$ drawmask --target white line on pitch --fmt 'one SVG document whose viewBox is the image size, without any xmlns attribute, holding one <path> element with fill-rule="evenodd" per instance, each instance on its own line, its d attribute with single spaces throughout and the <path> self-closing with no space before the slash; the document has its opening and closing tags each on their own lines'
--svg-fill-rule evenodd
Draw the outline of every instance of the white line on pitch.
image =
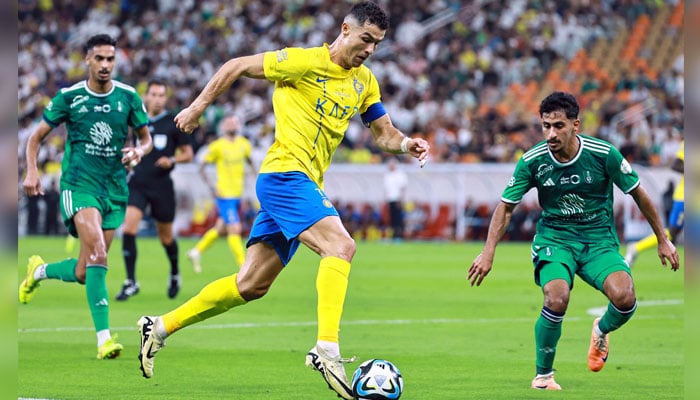
<svg viewBox="0 0 700 400">
<path fill-rule="evenodd" d="M 466 319 L 424 319 L 410 320 L 406 319 L 386 320 L 348 320 L 341 323 L 344 326 L 361 325 L 409 325 L 432 324 L 438 325 L 447 324 L 493 324 L 516 323 L 532 323 L 535 317 L 522 318 Z M 240 329 L 263 328 L 292 327 L 298 327 L 317 326 L 317 321 L 292 321 L 288 322 L 267 322 L 255 323 L 249 322 L 225 324 L 207 324 L 190 326 L 188 329 Z M 18 333 L 44 333 L 67 332 L 75 332 L 94 331 L 93 327 L 47 327 L 45 328 L 22 328 L 18 329 Z M 677 319 L 684 318 L 680 315 L 666 314 L 662 316 L 636 316 L 635 319 Z M 112 327 L 111 331 L 132 331 L 136 329 L 136 324 L 132 327 Z M 567 317 L 566 321 L 578 321 L 585 320 L 588 318 L 582 317 Z"/>
</svg>

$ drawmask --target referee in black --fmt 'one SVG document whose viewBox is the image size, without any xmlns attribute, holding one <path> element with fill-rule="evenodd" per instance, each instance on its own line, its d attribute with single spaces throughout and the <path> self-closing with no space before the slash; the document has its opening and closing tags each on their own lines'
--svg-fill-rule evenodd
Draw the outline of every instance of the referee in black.
<svg viewBox="0 0 700 400">
<path fill-rule="evenodd" d="M 143 98 L 149 117 L 148 125 L 153 142 L 153 150 L 142 158 L 140 163 L 134 167 L 128 182 L 129 192 L 128 206 L 123 226 L 123 253 L 127 277 L 120 292 L 116 295 L 116 300 L 123 301 L 140 292 L 135 272 L 137 255 L 136 237 L 141 220 L 149 207 L 150 214 L 155 221 L 159 239 L 164 248 L 170 264 L 170 277 L 167 293 L 169 298 L 173 298 L 179 293 L 181 280 L 179 273 L 178 246 L 173 233 L 172 224 L 174 220 L 176 206 L 174 186 L 170 174 L 177 163 L 189 163 L 193 157 L 193 150 L 189 135 L 177 129 L 174 122 L 174 115 L 165 110 L 168 97 L 168 86 L 162 81 L 150 80 L 147 86 L 147 92 Z"/>
</svg>

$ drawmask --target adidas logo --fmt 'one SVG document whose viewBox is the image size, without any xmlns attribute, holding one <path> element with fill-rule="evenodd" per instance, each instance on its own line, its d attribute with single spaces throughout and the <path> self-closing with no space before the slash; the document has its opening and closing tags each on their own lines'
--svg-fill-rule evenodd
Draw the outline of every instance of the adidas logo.
<svg viewBox="0 0 700 400">
<path fill-rule="evenodd" d="M 543 186 L 547 187 L 551 186 L 555 186 L 555 184 L 551 178 L 549 178 L 544 182 Z"/>
<path fill-rule="evenodd" d="M 105 298 L 103 298 L 94 305 L 99 306 L 105 306 L 105 307 L 109 305 L 107 299 Z"/>
<path fill-rule="evenodd" d="M 84 104 L 78 111 L 78 113 L 84 113 L 88 112 L 88 110 Z"/>
</svg>

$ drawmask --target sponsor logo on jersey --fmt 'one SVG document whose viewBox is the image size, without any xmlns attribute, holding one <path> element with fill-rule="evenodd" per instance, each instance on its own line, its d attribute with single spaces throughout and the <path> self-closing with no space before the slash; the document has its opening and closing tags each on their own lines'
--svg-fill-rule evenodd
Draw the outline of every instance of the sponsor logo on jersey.
<svg viewBox="0 0 700 400">
<path fill-rule="evenodd" d="M 84 113 L 88 112 L 88 110 L 86 106 L 84 104 L 78 111 L 78 113 Z"/>
<path fill-rule="evenodd" d="M 538 179 L 543 175 L 553 170 L 554 166 L 550 164 L 540 164 L 537 171 L 536 176 Z"/>
<path fill-rule="evenodd" d="M 543 184 L 543 186 L 548 187 L 555 186 L 555 185 L 554 181 L 550 178 L 548 178 Z"/>
<path fill-rule="evenodd" d="M 584 210 L 585 201 L 579 196 L 573 193 L 569 193 L 561 197 L 558 203 L 561 211 L 563 215 L 569 216 L 577 214 L 583 214 Z"/>
<path fill-rule="evenodd" d="M 96 112 L 110 113 L 111 111 L 111 105 L 109 104 L 105 104 L 99 105 L 99 104 L 94 106 L 93 111 Z"/>
<path fill-rule="evenodd" d="M 577 185 L 580 183 L 581 179 L 579 175 L 575 174 L 572 175 L 568 177 L 562 176 L 560 179 L 560 184 L 564 185 L 565 184 L 572 184 Z"/>
<path fill-rule="evenodd" d="M 72 109 L 76 107 L 86 101 L 89 100 L 89 96 L 87 95 L 79 95 L 74 98 L 70 106 L 71 110 Z"/>
<path fill-rule="evenodd" d="M 110 125 L 107 122 L 99 121 L 93 125 L 90 129 L 90 135 L 94 144 L 102 146 L 107 145 L 112 139 L 113 132 Z"/>
</svg>

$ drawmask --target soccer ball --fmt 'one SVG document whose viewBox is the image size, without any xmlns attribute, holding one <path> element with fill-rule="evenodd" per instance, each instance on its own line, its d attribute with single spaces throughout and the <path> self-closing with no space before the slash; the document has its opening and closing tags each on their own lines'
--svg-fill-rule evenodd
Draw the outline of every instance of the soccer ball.
<svg viewBox="0 0 700 400">
<path fill-rule="evenodd" d="M 394 400 L 399 399 L 403 391 L 404 384 L 402 376 L 398 368 L 389 361 L 381 359 L 372 359 L 364 362 L 357 368 L 352 377 L 352 388 L 353 396 L 358 400 Z"/>
</svg>

